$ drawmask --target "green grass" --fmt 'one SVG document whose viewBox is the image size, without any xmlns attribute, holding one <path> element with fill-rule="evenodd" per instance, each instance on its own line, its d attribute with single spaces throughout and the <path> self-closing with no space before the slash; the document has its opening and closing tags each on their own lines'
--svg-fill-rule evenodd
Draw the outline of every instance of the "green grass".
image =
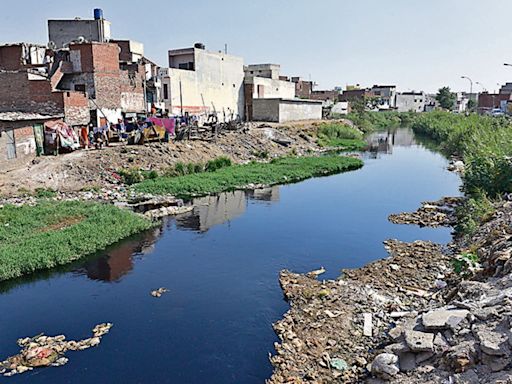
<svg viewBox="0 0 512 384">
<path fill-rule="evenodd" d="M 102 249 L 136 233 L 149 229 L 153 224 L 148 220 L 127 211 L 106 204 L 75 202 L 56 202 L 44 201 L 35 206 L 27 206 L 17 207 L 8 205 L 0 210 L 0 281 L 20 277 L 37 271 L 51 268 L 72 262 Z"/>
<path fill-rule="evenodd" d="M 336 123 L 324 123 L 319 126 L 317 134 L 318 138 L 318 144 L 323 147 L 339 147 L 348 150 L 362 150 L 366 148 L 367 144 L 363 139 L 363 133 L 356 129 L 348 125 L 341 123 Z"/>
<path fill-rule="evenodd" d="M 485 221 L 493 212 L 492 200 L 501 198 L 502 193 L 512 193 L 512 162 L 510 158 L 512 154 L 512 127 L 509 120 L 505 118 L 496 118 L 474 115 L 467 116 L 443 112 L 432 112 L 417 117 L 412 125 L 416 133 L 430 137 L 444 153 L 461 157 L 466 165 L 466 169 L 463 176 L 463 190 L 468 198 L 464 204 L 459 210 L 459 233 L 466 235 L 471 235 L 481 222 Z"/>
<path fill-rule="evenodd" d="M 410 126 L 419 114 L 416 114 L 412 112 L 407 112 L 403 113 L 390 111 L 388 112 L 373 112 L 366 111 L 357 113 L 355 112 L 348 114 L 346 118 L 351 121 L 362 131 L 366 133 L 389 128 L 391 127 Z"/>
<path fill-rule="evenodd" d="M 170 194 L 182 198 L 188 198 L 243 188 L 250 184 L 274 185 L 298 182 L 312 177 L 329 175 L 357 169 L 363 166 L 363 162 L 358 159 L 335 156 L 320 157 L 286 158 L 276 159 L 269 163 L 251 163 L 243 165 L 236 165 L 222 168 L 214 172 L 209 172 L 173 177 L 164 177 L 153 180 L 148 180 L 134 186 L 135 191 L 156 194 Z"/>
<path fill-rule="evenodd" d="M 325 147 L 338 147 L 346 151 L 361 151 L 365 150 L 368 146 L 367 142 L 363 140 L 353 139 L 319 139 L 318 142 L 320 146 Z"/>
</svg>

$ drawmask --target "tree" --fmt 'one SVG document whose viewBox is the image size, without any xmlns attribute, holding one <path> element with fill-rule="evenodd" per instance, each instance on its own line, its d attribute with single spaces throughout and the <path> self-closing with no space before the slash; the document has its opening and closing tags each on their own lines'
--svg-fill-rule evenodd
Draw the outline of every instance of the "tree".
<svg viewBox="0 0 512 384">
<path fill-rule="evenodd" d="M 456 100 L 456 94 L 452 92 L 451 91 L 449 87 L 442 87 L 444 88 L 440 88 L 436 96 L 436 99 L 441 107 L 441 108 L 449 110 L 452 110 L 455 104 Z"/>
</svg>

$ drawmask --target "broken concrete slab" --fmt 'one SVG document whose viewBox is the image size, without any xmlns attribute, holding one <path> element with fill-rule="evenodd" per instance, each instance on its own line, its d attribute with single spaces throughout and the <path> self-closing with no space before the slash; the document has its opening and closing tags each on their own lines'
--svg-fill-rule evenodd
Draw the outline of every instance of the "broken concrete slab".
<svg viewBox="0 0 512 384">
<path fill-rule="evenodd" d="M 480 343 L 480 347 L 483 352 L 489 355 L 496 356 L 501 356 L 510 354 L 510 348 L 508 344 L 508 336 L 504 334 L 492 331 L 492 330 L 486 327 L 480 327 L 476 332 L 476 336 Z"/>
<path fill-rule="evenodd" d="M 427 313 L 422 316 L 422 320 L 424 327 L 428 330 L 441 330 L 449 328 L 454 328 L 468 316 L 469 312 L 468 310 L 446 310 L 443 309 L 439 310 L 435 310 Z"/>
<path fill-rule="evenodd" d="M 434 350 L 434 335 L 429 333 L 420 332 L 418 331 L 409 330 L 405 332 L 405 340 L 408 346 L 412 351 L 417 352 L 430 352 Z"/>
</svg>

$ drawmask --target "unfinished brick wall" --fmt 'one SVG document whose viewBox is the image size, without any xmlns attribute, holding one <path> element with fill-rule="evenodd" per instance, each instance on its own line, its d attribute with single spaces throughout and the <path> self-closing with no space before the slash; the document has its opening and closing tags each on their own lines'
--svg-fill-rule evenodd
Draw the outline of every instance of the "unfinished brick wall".
<svg viewBox="0 0 512 384">
<path fill-rule="evenodd" d="M 22 60 L 22 46 L 4 46 L 0 48 L 0 70 L 5 70 L 12 71 L 21 69 L 23 65 Z"/>
<path fill-rule="evenodd" d="M 32 112 L 44 114 L 57 114 L 63 111 L 63 106 L 62 99 L 52 94 L 52 87 L 50 81 L 46 80 L 29 80 L 29 76 L 27 72 L 19 71 L 21 72 L 0 72 L 0 84 L 3 84 L 0 88 L 0 112 L 18 111 L 23 112 Z"/>
<path fill-rule="evenodd" d="M 81 92 L 60 92 L 63 99 L 65 121 L 68 125 L 75 126 L 86 126 L 90 121 L 91 116 L 90 115 L 89 102 L 86 94 Z"/>
<path fill-rule="evenodd" d="M 87 93 L 95 101 L 91 105 L 93 109 L 97 108 L 114 110 L 121 109 L 126 112 L 145 112 L 144 99 L 144 89 L 142 79 L 144 72 L 144 66 L 135 64 L 121 70 L 119 61 L 120 49 L 117 44 L 86 43 L 82 44 L 71 45 L 70 50 L 78 53 L 71 54 L 72 60 L 80 59 L 80 73 L 65 76 L 62 83 L 65 88 L 73 89 L 78 84 L 85 85 Z"/>
</svg>

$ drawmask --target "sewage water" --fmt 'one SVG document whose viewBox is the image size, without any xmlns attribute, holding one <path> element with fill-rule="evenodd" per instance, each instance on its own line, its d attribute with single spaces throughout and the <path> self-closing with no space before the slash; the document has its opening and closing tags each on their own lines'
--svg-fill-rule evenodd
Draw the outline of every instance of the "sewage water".
<svg viewBox="0 0 512 384">
<path fill-rule="evenodd" d="M 0 284 L 0 360 L 17 353 L 16 339 L 44 332 L 49 335 L 65 334 L 70 340 L 88 338 L 92 327 L 103 322 L 111 322 L 115 325 L 99 347 L 80 352 L 70 352 L 68 365 L 58 368 L 46 368 L 2 380 L 7 383 L 262 383 L 273 372 L 268 358 L 277 339 L 271 327 L 288 309 L 278 282 L 279 271 L 286 268 L 296 272 L 307 272 L 322 266 L 327 269 L 326 278 L 336 278 L 342 268 L 353 268 L 387 256 L 382 242 L 393 237 L 403 241 L 428 240 L 446 244 L 451 238 L 449 228 L 433 229 L 391 224 L 386 218 L 392 213 L 415 210 L 422 201 L 459 195 L 460 178 L 446 170 L 447 160 L 416 142 L 412 131 L 405 128 L 371 135 L 371 151 L 365 154 L 365 167 L 357 171 L 253 192 L 235 192 L 197 200 L 195 212 L 173 219 L 168 219 L 157 229 L 133 238 L 79 263 L 62 269 Z M 150 291 L 161 287 L 167 287 L 170 292 L 157 299 L 150 296 Z"/>
</svg>

